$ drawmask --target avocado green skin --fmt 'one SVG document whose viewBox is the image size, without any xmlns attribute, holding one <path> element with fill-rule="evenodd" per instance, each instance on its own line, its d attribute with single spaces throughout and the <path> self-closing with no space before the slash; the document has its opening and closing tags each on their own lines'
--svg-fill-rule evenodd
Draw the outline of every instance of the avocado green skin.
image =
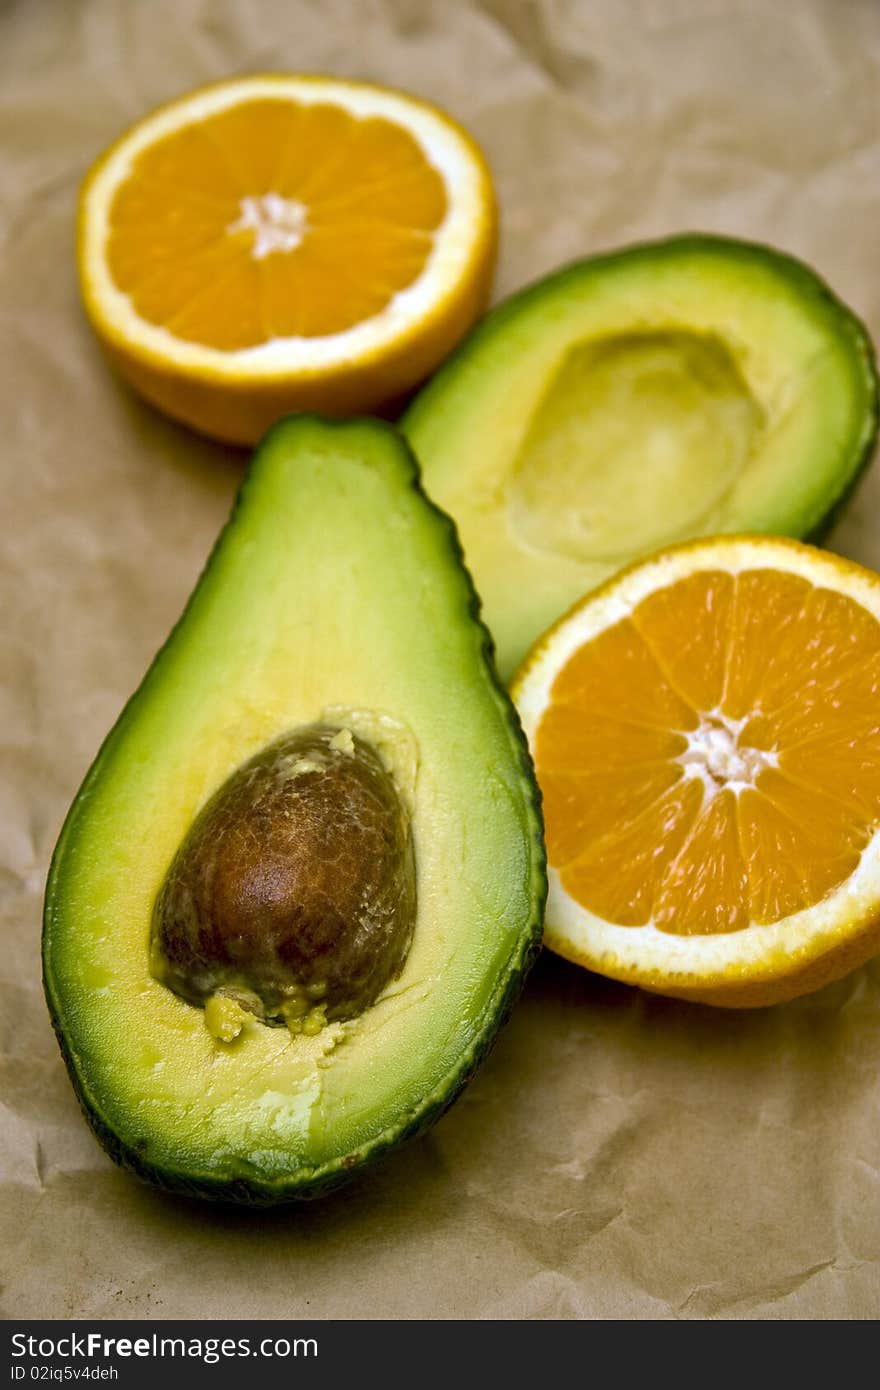
<svg viewBox="0 0 880 1390">
<path fill-rule="evenodd" d="M 306 414 L 283 418 L 272 427 L 256 451 L 225 526 L 180 619 L 152 663 L 144 684 L 190 609 L 228 531 L 235 526 L 236 517 L 265 446 L 281 431 L 314 428 L 343 432 L 354 427 L 385 433 L 395 439 L 406 474 L 406 486 L 419 498 L 445 540 L 451 564 L 458 566 L 466 578 L 467 601 L 461 619 L 480 627 L 482 657 L 494 696 L 518 753 L 518 769 L 531 815 L 533 835 L 530 916 L 520 940 L 519 952 L 499 984 L 479 1036 L 445 1080 L 393 1129 L 384 1131 L 372 1143 L 318 1168 L 302 1169 L 288 1179 L 274 1181 L 251 1178 L 222 1179 L 210 1174 L 186 1173 L 152 1162 L 113 1131 L 65 1035 L 60 1000 L 52 965 L 52 937 L 66 845 L 74 830 L 76 810 L 87 798 L 117 740 L 138 708 L 140 689 L 132 696 L 101 748 L 69 810 L 50 864 L 44 907 L 42 943 L 43 986 L 52 1024 L 79 1104 L 96 1137 L 112 1159 L 144 1181 L 170 1193 L 252 1206 L 264 1206 L 324 1196 L 435 1123 L 456 1099 L 488 1053 L 516 1001 L 540 949 L 547 884 L 541 800 L 528 747 L 517 713 L 495 671 L 492 638 L 480 619 L 480 601 L 466 568 L 455 525 L 423 492 L 415 455 L 393 426 L 376 420 L 334 421 Z"/>
<path fill-rule="evenodd" d="M 575 261 L 516 292 L 493 309 L 473 328 L 411 403 L 398 425 L 416 448 L 420 423 L 442 405 L 445 392 L 473 352 L 489 339 L 504 334 L 526 306 L 539 302 L 546 294 L 560 290 L 623 259 L 649 263 L 657 257 L 670 254 L 687 255 L 689 251 L 715 250 L 730 258 L 765 261 L 789 280 L 804 298 L 821 302 L 835 313 L 843 335 L 851 340 L 855 356 L 861 359 L 872 408 L 865 415 L 863 431 L 853 451 L 848 470 L 840 472 L 837 489 L 828 494 L 822 511 L 807 520 L 800 538 L 818 544 L 828 535 L 855 491 L 875 452 L 880 424 L 880 386 L 875 349 L 866 326 L 817 273 L 799 259 L 766 244 L 706 233 L 690 232 L 674 237 L 630 245 L 614 251 Z"/>
</svg>

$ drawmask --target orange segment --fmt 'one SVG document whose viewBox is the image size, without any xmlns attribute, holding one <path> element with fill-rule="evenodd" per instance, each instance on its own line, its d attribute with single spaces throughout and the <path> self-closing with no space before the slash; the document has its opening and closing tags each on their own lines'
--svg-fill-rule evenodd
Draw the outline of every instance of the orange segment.
<svg viewBox="0 0 880 1390">
<path fill-rule="evenodd" d="M 554 703 L 570 703 L 576 710 L 586 710 L 662 729 L 692 729 L 697 721 L 693 710 L 667 680 L 641 634 L 632 621 L 626 619 L 603 631 L 577 651 L 557 675 L 553 689 Z"/>
<path fill-rule="evenodd" d="M 633 621 L 673 686 L 694 709 L 711 710 L 720 703 L 724 690 L 729 634 L 735 584 L 733 576 L 720 572 L 708 572 L 692 576 L 670 589 L 662 589 L 645 599 L 633 614 Z M 682 606 L 692 619 L 692 626 L 682 627 L 681 616 Z"/>
<path fill-rule="evenodd" d="M 227 110 L 221 110 L 196 127 L 203 141 L 212 143 L 217 158 L 230 178 L 237 198 L 244 192 L 263 194 L 284 190 L 279 183 L 292 151 L 298 151 L 304 167 L 310 152 L 315 160 L 327 156 L 326 141 L 333 138 L 334 126 L 344 126 L 345 115 L 332 106 L 308 107 L 298 103 L 261 98 L 255 98 Z M 151 153 L 154 159 L 166 158 L 178 187 L 189 185 L 192 156 L 185 130 L 176 132 Z M 309 120 L 312 110 L 320 113 L 314 126 Z M 325 135 L 323 148 L 318 142 L 321 132 Z"/>
<path fill-rule="evenodd" d="M 655 899 L 653 920 L 661 929 L 687 935 L 739 931 L 749 924 L 749 877 L 744 863 L 737 830 L 736 797 L 729 789 L 724 789 L 703 805 L 690 835 L 668 868 Z"/>
<path fill-rule="evenodd" d="M 382 287 L 367 285 L 325 255 L 320 247 L 313 243 L 301 248 L 294 266 L 278 257 L 269 257 L 257 262 L 264 316 L 264 330 L 267 337 L 315 336 L 315 329 L 333 313 L 338 313 L 338 303 L 341 291 L 346 291 L 346 314 L 350 326 L 379 312 L 388 298 Z"/>
<path fill-rule="evenodd" d="M 531 744 L 543 793 L 552 884 L 547 919 L 549 944 L 597 968 L 671 992 L 718 1002 L 768 1002 L 794 993 L 794 978 L 820 982 L 831 972 L 880 945 L 880 579 L 846 562 L 780 539 L 724 537 L 664 553 L 611 581 L 550 630 L 517 677 L 513 689 Z"/>
<path fill-rule="evenodd" d="M 832 855 L 841 857 L 855 851 L 859 854 L 869 840 L 872 819 L 880 819 L 880 803 L 876 808 L 876 817 L 865 817 L 837 794 L 837 788 L 827 783 L 824 787 L 819 782 L 811 787 L 776 768 L 767 768 L 758 775 L 754 790 L 792 822 L 805 841 L 813 840 Z M 813 860 L 811 855 L 803 866 L 808 882 Z M 822 895 L 817 890 L 814 900 Z"/>
<path fill-rule="evenodd" d="M 586 720 L 577 704 L 555 703 L 549 707 L 539 730 L 538 754 L 542 767 L 549 771 L 571 771 L 573 767 L 586 768 L 606 775 L 616 768 L 669 760 L 683 753 L 687 747 L 687 740 L 684 734 L 668 729 L 637 723 L 595 712 Z"/>
<path fill-rule="evenodd" d="M 824 788 L 828 793 L 841 801 L 853 819 L 873 825 L 880 820 L 880 737 L 873 725 L 867 738 L 859 729 L 855 737 L 836 731 L 829 732 L 827 739 L 817 738 L 810 742 L 782 749 L 779 756 L 780 766 L 804 788 L 804 799 L 807 803 L 817 788 Z"/>
<path fill-rule="evenodd" d="M 756 569 L 737 576 L 731 620 L 723 707 L 731 718 L 746 717 L 759 709 L 768 692 L 768 675 L 784 642 L 787 631 L 800 615 L 811 586 L 802 576 Z"/>
<path fill-rule="evenodd" d="M 570 860 L 581 857 L 588 846 L 605 835 L 617 836 L 628 827 L 633 818 L 649 807 L 682 777 L 681 769 L 670 762 L 618 768 L 611 775 L 607 772 L 564 774 L 542 770 L 542 789 L 549 856 L 553 864 L 560 868 Z"/>
<path fill-rule="evenodd" d="M 852 874 L 859 862 L 859 850 L 850 845 L 841 845 L 839 835 L 827 843 L 805 817 L 801 808 L 795 816 L 789 815 L 779 803 L 756 791 L 747 789 L 741 796 L 739 806 L 740 835 L 748 868 L 752 920 L 758 923 L 770 923 L 811 906 Z"/>
<path fill-rule="evenodd" d="M 172 306 L 167 290 L 171 285 L 182 283 L 169 276 L 164 282 L 166 289 L 165 303 L 157 311 L 157 320 L 178 338 L 204 341 L 209 335 L 213 346 L 225 351 L 233 351 L 263 338 L 265 333 L 260 312 L 259 265 L 250 258 L 231 251 L 216 268 L 212 280 Z"/>
<path fill-rule="evenodd" d="M 239 180 L 230 160 L 219 145 L 208 137 L 203 126 L 197 123 L 186 123 L 176 130 L 172 138 L 159 139 L 147 145 L 138 156 L 134 169 L 118 189 L 111 208 L 111 222 L 133 221 L 130 202 L 125 200 L 154 183 L 161 186 L 164 201 L 175 203 L 181 194 L 199 193 L 225 206 L 238 192 Z"/>
<path fill-rule="evenodd" d="M 561 882 L 577 902 L 590 901 L 603 917 L 625 926 L 643 926 L 652 916 L 661 883 L 689 833 L 700 811 L 701 793 L 695 781 L 679 779 L 665 794 L 634 815 L 621 815 L 612 831 L 589 840 L 587 850 L 582 839 L 580 857 L 561 873 Z M 548 855 L 552 864 L 557 865 L 552 845 L 548 842 Z"/>
</svg>

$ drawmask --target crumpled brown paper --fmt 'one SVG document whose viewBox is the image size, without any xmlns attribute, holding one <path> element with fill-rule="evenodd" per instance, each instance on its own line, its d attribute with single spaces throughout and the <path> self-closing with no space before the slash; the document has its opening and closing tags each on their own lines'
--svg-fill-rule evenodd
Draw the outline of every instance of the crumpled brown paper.
<svg viewBox="0 0 880 1390">
<path fill-rule="evenodd" d="M 871 0 L 811 0 L 775 8 L 760 0 L 381 0 L 180 0 L 11 3 L 0 9 L 0 271 L 2 470 L 3 777 L 0 850 L 3 932 L 0 1162 L 2 1306 L 5 1317 L 870 1317 L 880 1309 L 880 960 L 811 998 L 760 1013 L 725 1013 L 652 998 L 545 956 L 491 1058 L 460 1102 L 431 1134 L 328 1202 L 266 1214 L 212 1208 L 152 1194 L 105 1159 L 79 1116 L 42 1003 L 38 959 L 40 898 L 50 853 L 68 804 L 100 741 L 178 614 L 229 506 L 243 458 L 197 438 L 140 405 L 104 368 L 78 308 L 72 244 L 76 188 L 90 161 L 126 125 L 159 102 L 204 81 L 255 69 L 320 70 L 394 83 L 441 102 L 470 127 L 489 153 L 504 210 L 499 294 L 585 251 L 691 227 L 768 239 L 812 261 L 851 304 L 880 332 L 880 125 L 880 8 Z M 835 549 L 880 566 L 880 477 L 872 474 L 832 538 Z"/>
</svg>

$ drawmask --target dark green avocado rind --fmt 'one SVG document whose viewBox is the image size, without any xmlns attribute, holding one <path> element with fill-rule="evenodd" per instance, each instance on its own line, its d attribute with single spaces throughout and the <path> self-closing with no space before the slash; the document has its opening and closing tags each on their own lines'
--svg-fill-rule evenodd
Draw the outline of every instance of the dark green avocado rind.
<svg viewBox="0 0 880 1390">
<path fill-rule="evenodd" d="M 314 415 L 296 415 L 277 421 L 258 447 L 239 490 L 229 518 L 181 616 L 103 744 L 68 812 L 50 864 L 44 907 L 42 945 L 43 985 L 52 1023 L 80 1106 L 100 1143 L 117 1163 L 151 1184 L 172 1193 L 253 1205 L 266 1205 L 321 1196 L 363 1171 L 365 1167 L 430 1127 L 456 1099 L 490 1049 L 518 997 L 540 947 L 547 882 L 540 795 L 529 750 L 517 713 L 495 671 L 492 638 L 480 618 L 480 601 L 466 567 L 454 522 L 424 493 L 414 452 L 393 426 L 376 420 L 330 421 Z M 225 541 L 233 534 L 237 517 L 269 451 L 277 440 L 316 430 L 327 435 L 361 432 L 384 436 L 396 449 L 401 484 L 413 493 L 434 524 L 460 577 L 463 594 L 462 621 L 474 624 L 479 632 L 479 651 L 488 686 L 509 736 L 524 794 L 531 843 L 530 910 L 517 950 L 484 1010 L 472 1044 L 445 1078 L 395 1125 L 364 1146 L 318 1168 L 301 1168 L 288 1177 L 271 1180 L 252 1175 L 227 1177 L 205 1172 L 180 1172 L 168 1164 L 152 1162 L 149 1153 L 117 1131 L 93 1091 L 80 1058 L 68 1040 L 60 989 L 53 972 L 53 933 L 58 915 L 66 853 L 75 841 L 79 812 L 138 709 L 139 701 L 158 675 L 176 634 L 196 605 L 223 553 Z"/>
<path fill-rule="evenodd" d="M 805 517 L 797 537 L 817 544 L 827 536 L 853 494 L 873 456 L 880 426 L 880 383 L 874 346 L 866 325 L 813 269 L 802 261 L 767 244 L 706 233 L 690 232 L 665 239 L 638 243 L 576 261 L 528 285 L 501 302 L 470 331 L 412 402 L 398 424 L 417 449 L 421 423 L 443 407 L 444 395 L 485 344 L 510 330 L 522 312 L 540 301 L 562 293 L 621 261 L 652 263 L 659 258 L 684 257 L 696 252 L 709 252 L 730 259 L 764 262 L 794 287 L 804 301 L 811 301 L 834 321 L 842 339 L 850 344 L 853 361 L 859 365 L 865 390 L 865 406 L 862 433 L 854 440 L 847 467 L 840 469 L 835 488 L 829 490 L 819 511 Z"/>
</svg>

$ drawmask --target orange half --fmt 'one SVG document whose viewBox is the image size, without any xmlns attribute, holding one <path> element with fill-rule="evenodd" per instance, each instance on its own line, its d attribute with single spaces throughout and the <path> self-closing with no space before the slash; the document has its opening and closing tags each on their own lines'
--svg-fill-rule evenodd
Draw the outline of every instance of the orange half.
<svg viewBox="0 0 880 1390">
<path fill-rule="evenodd" d="M 765 537 L 725 537 L 678 547 L 632 567 L 586 598 L 537 644 L 512 686 L 535 759 L 544 805 L 551 884 L 546 920 L 546 943 L 563 955 L 602 973 L 668 994 L 737 1007 L 773 1003 L 818 988 L 880 951 L 880 578 L 852 563 L 795 542 Z"/>
<path fill-rule="evenodd" d="M 167 412 L 212 435 L 252 443 L 281 412 L 315 408 L 334 415 L 377 408 L 421 381 L 464 333 L 488 297 L 495 245 L 495 211 L 491 180 L 481 152 L 459 125 L 435 108 L 385 88 L 318 77 L 268 76 L 238 79 L 196 91 L 148 116 L 125 134 L 89 173 L 81 197 L 79 260 L 82 289 L 89 318 L 117 366 L 135 387 Z"/>
</svg>

